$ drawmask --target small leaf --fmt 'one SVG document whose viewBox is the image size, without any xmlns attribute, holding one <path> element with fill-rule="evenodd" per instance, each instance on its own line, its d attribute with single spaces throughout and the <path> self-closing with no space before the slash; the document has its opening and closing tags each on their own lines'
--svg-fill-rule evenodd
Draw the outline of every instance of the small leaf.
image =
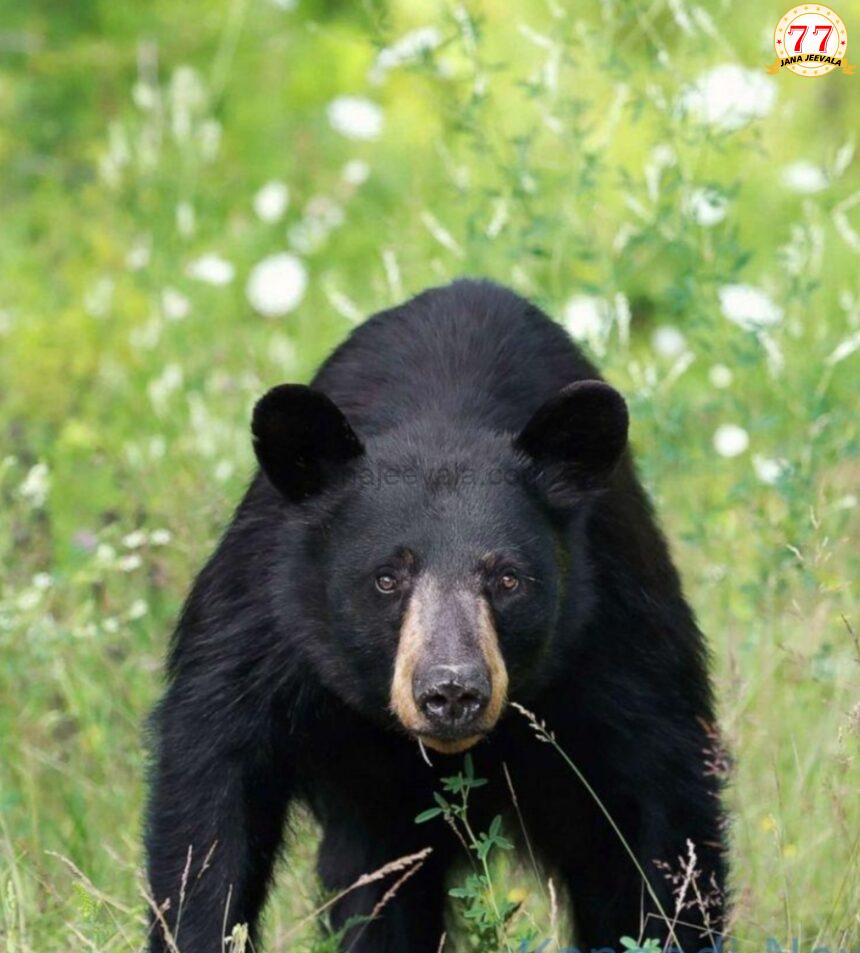
<svg viewBox="0 0 860 953">
<path fill-rule="evenodd" d="M 422 812 L 417 815 L 414 822 L 417 824 L 424 823 L 444 813 L 441 807 L 433 807 Z"/>
</svg>

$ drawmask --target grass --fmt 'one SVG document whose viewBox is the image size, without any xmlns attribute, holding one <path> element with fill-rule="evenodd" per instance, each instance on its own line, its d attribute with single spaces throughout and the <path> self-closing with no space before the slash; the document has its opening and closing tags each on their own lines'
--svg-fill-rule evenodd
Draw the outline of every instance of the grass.
<svg viewBox="0 0 860 953">
<path fill-rule="evenodd" d="M 463 6 L 422 0 L 349 4 L 260 0 L 0 2 L 0 567 L 0 935 L 7 951 L 128 950 L 141 944 L 140 812 L 143 789 L 142 720 L 157 695 L 165 641 L 190 580 L 229 517 L 252 468 L 246 421 L 253 398 L 281 380 L 303 380 L 361 316 L 461 273 L 507 281 L 569 324 L 631 401 L 635 448 L 712 648 L 723 726 L 737 765 L 730 791 L 737 948 L 764 949 L 766 940 L 845 948 L 860 946 L 860 658 L 855 581 L 858 567 L 858 346 L 860 342 L 860 173 L 852 151 L 860 116 L 858 77 L 768 77 L 769 35 L 784 5 L 768 1 L 738 16 L 727 3 L 683 0 L 569 5 L 541 0 Z M 314 826 L 301 816 L 266 921 L 270 949 L 331 949 L 314 924 L 289 932 L 322 902 L 313 883 Z M 310 279 L 298 307 L 277 318 L 261 316 L 245 295 L 247 276 L 262 258 L 291 249 Z M 377 139 L 351 139 L 332 128 L 327 106 L 341 95 L 365 96 L 381 107 L 385 125 Z M 492 879 L 549 936 L 546 889 L 501 853 Z M 264 222 L 254 211 L 253 196 L 270 179 L 287 183 L 291 201 L 281 220 Z M 433 48 L 394 66 L 383 50 L 412 29 L 430 27 Z M 189 277 L 188 265 L 213 253 L 233 265 L 234 280 L 217 286 Z M 709 87 L 702 78 L 723 64 L 742 64 L 741 97 L 732 96 L 733 73 Z M 852 0 L 837 9 L 853 37 L 860 26 L 860 4 Z M 472 949 L 476 932 L 468 920 L 455 930 L 458 948 Z"/>
</svg>

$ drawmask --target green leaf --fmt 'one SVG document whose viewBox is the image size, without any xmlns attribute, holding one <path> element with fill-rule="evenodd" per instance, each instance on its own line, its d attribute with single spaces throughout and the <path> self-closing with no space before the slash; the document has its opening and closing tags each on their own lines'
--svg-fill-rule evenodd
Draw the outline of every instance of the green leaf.
<svg viewBox="0 0 860 953">
<path fill-rule="evenodd" d="M 418 824 L 423 823 L 443 814 L 443 809 L 440 807 L 433 807 L 422 812 L 417 815 L 414 822 Z"/>
</svg>

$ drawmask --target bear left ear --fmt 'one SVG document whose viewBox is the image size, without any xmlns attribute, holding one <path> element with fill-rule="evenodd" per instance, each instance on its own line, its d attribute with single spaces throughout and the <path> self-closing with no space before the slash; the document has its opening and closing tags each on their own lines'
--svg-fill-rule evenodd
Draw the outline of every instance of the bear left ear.
<svg viewBox="0 0 860 953">
<path fill-rule="evenodd" d="M 326 395 L 303 385 L 284 384 L 271 389 L 255 404 L 252 419 L 253 446 L 261 467 L 274 486 L 291 502 L 299 502 L 320 492 L 330 480 L 335 479 L 338 468 L 364 453 L 363 446 L 341 411 Z"/>
<path fill-rule="evenodd" d="M 585 380 L 570 384 L 539 408 L 514 442 L 515 447 L 532 459 L 539 469 L 541 481 L 552 500 L 562 504 L 569 502 L 580 492 L 599 488 L 605 484 L 626 448 L 628 431 L 628 411 L 623 397 L 611 386 L 600 380 Z"/>
</svg>

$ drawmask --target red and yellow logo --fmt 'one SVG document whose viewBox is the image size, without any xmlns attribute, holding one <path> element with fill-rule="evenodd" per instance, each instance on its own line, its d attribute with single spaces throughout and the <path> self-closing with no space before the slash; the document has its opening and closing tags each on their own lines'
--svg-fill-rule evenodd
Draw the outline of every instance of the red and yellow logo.
<svg viewBox="0 0 860 953">
<path fill-rule="evenodd" d="M 841 69 L 847 76 L 854 72 L 855 67 L 848 64 L 845 58 L 847 47 L 847 30 L 841 18 L 829 7 L 814 3 L 796 6 L 787 11 L 777 24 L 774 34 L 774 44 L 777 60 L 767 68 L 772 75 L 784 67 L 797 75 L 808 77 L 822 76 L 836 69 Z"/>
</svg>

